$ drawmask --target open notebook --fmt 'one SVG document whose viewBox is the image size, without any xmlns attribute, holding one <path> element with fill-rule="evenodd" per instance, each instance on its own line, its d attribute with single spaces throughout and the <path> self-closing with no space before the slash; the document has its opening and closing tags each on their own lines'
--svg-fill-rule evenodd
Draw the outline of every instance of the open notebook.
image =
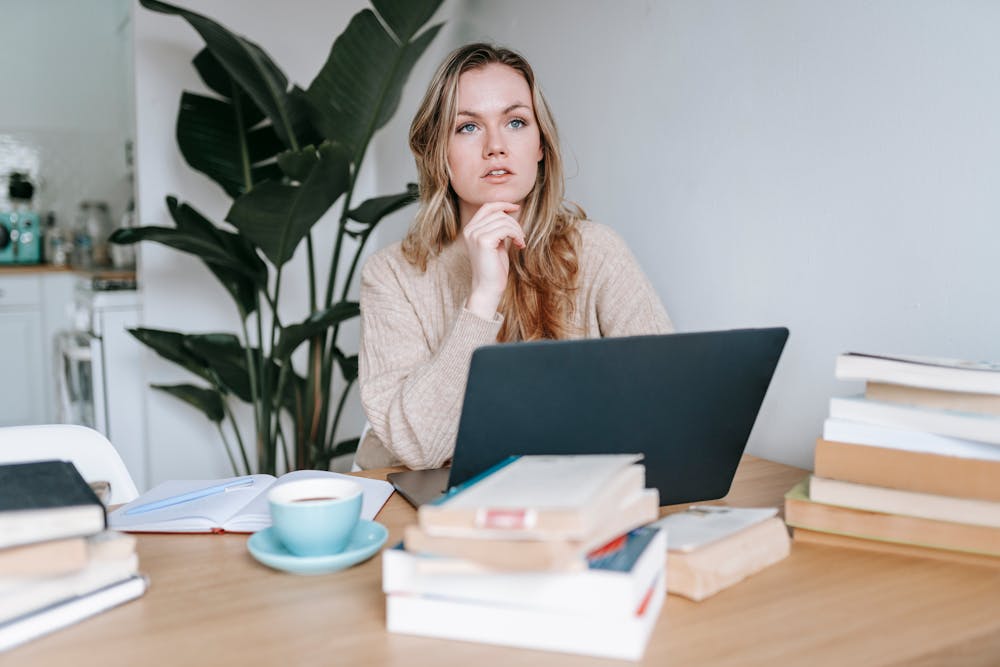
<svg viewBox="0 0 1000 667">
<path fill-rule="evenodd" d="M 190 532 L 194 533 L 223 532 L 251 533 L 269 527 L 271 522 L 267 498 L 270 488 L 301 479 L 331 477 L 348 479 L 359 483 L 363 488 L 361 518 L 372 520 L 394 490 L 388 482 L 324 471 L 302 470 L 288 473 L 278 478 L 262 474 L 214 480 L 179 480 L 164 482 L 108 515 L 109 529 L 130 532 Z M 227 491 L 137 514 L 128 514 L 130 509 L 158 501 L 243 479 L 252 480 L 252 484 L 232 488 Z"/>
</svg>

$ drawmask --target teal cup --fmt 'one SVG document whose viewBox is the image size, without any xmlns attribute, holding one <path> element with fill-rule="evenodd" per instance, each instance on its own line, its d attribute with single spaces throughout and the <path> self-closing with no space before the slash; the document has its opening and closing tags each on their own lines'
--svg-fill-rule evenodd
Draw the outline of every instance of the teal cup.
<svg viewBox="0 0 1000 667">
<path fill-rule="evenodd" d="M 321 556 L 342 552 L 348 543 L 360 517 L 363 491 L 359 483 L 343 479 L 301 479 L 276 486 L 268 494 L 272 523 L 272 530 L 277 538 L 288 551 L 297 556 Z"/>
</svg>

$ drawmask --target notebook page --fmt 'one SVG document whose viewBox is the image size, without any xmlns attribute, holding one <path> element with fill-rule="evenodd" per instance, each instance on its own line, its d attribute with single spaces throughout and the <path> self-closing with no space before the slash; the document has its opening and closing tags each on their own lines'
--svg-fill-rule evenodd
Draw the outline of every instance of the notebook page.
<svg viewBox="0 0 1000 667">
<path fill-rule="evenodd" d="M 224 526 L 227 520 L 260 495 L 266 496 L 266 490 L 274 481 L 274 477 L 269 475 L 252 475 L 253 485 L 234 489 L 150 511 L 131 515 L 126 513 L 131 508 L 245 478 L 245 476 L 210 480 L 175 480 L 164 482 L 108 515 L 109 527 L 116 530 L 143 532 L 208 532 Z"/>
</svg>

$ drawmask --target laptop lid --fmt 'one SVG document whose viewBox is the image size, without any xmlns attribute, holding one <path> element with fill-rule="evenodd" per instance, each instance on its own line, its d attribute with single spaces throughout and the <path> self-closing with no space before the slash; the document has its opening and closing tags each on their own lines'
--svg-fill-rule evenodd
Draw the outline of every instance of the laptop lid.
<svg viewBox="0 0 1000 667">
<path fill-rule="evenodd" d="M 448 486 L 458 485 L 512 454 L 644 453 L 647 487 L 658 488 L 662 505 L 718 499 L 727 493 L 789 333 L 786 328 L 768 328 L 565 341 L 544 341 L 488 346 L 477 349 L 472 358 Z"/>
</svg>

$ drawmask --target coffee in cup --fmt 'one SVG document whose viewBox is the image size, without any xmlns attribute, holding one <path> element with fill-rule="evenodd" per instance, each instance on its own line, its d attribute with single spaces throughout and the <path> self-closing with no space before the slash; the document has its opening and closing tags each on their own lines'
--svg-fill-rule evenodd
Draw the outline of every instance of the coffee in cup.
<svg viewBox="0 0 1000 667">
<path fill-rule="evenodd" d="M 359 520 L 363 494 L 361 485 L 349 479 L 316 478 L 298 480 L 277 485 L 268 493 L 273 533 L 289 552 L 299 556 L 318 556 L 338 553 L 345 548 Z"/>
</svg>

